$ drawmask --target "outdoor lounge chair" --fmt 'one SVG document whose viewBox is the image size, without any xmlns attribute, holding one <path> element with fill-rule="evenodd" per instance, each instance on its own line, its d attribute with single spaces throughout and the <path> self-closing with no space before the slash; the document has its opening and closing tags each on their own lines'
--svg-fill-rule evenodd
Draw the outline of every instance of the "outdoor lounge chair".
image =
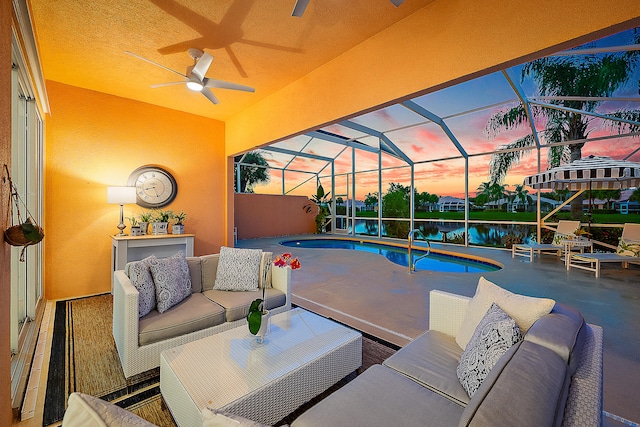
<svg viewBox="0 0 640 427">
<path fill-rule="evenodd" d="M 568 235 L 574 235 L 575 231 L 579 229 L 580 225 L 580 221 L 574 221 L 560 220 L 557 227 L 552 243 L 547 244 L 541 243 L 517 244 L 513 244 L 512 249 L 512 258 L 518 256 L 529 257 L 531 263 L 533 261 L 533 257 L 536 252 L 539 254 L 543 252 L 555 252 L 557 256 L 561 256 L 564 246 L 561 240 Z"/>
<path fill-rule="evenodd" d="M 622 263 L 622 268 L 628 268 L 628 262 L 640 263 L 640 259 L 639 255 L 640 249 L 640 224 L 625 223 L 616 253 L 595 253 L 575 254 L 571 255 L 569 263 L 569 268 L 576 268 L 595 272 L 595 278 L 600 277 L 600 269 L 601 263 L 611 263 L 609 262 Z"/>
</svg>

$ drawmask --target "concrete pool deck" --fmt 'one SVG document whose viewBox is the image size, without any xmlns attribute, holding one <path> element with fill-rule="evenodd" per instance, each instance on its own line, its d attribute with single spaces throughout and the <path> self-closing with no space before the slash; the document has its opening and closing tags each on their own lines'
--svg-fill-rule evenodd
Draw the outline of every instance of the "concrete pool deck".
<svg viewBox="0 0 640 427">
<path fill-rule="evenodd" d="M 604 330 L 604 411 L 635 423 L 640 423 L 640 407 L 637 396 L 640 380 L 640 265 L 631 265 L 626 271 L 617 264 L 604 265 L 600 278 L 596 279 L 593 273 L 580 270 L 566 271 L 564 263 L 559 257 L 548 255 L 537 256 L 533 263 L 521 257 L 512 260 L 510 251 L 473 247 L 467 248 L 451 245 L 433 244 L 433 248 L 491 259 L 502 264 L 504 268 L 496 272 L 473 273 L 450 273 L 431 271 L 418 271 L 409 275 L 407 268 L 393 263 L 380 255 L 355 250 L 298 248 L 286 247 L 278 243 L 283 240 L 319 237 L 312 235 L 240 240 L 235 246 L 246 248 L 258 248 L 278 254 L 289 252 L 300 259 L 302 268 L 293 272 L 293 303 L 346 324 L 399 346 L 405 345 L 428 328 L 428 296 L 430 290 L 437 289 L 469 296 L 473 296 L 480 275 L 513 292 L 533 296 L 551 298 L 577 308 L 589 323 L 602 326 Z M 605 426 L 628 425 L 606 417 Z"/>
</svg>

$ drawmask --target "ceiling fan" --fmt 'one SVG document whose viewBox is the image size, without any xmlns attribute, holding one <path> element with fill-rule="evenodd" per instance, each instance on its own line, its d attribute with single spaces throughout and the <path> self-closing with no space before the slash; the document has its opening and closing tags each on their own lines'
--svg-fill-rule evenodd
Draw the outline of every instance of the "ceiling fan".
<svg viewBox="0 0 640 427">
<path fill-rule="evenodd" d="M 187 53 L 194 59 L 194 64 L 187 67 L 185 75 L 179 72 L 129 51 L 124 52 L 130 55 L 177 74 L 184 78 L 184 81 L 163 83 L 150 86 L 155 88 L 179 84 L 185 84 L 191 90 L 200 92 L 210 101 L 214 104 L 219 104 L 219 100 L 213 93 L 210 88 L 214 88 L 236 90 L 250 92 L 255 92 L 254 88 L 238 84 L 204 77 L 213 61 L 213 56 L 198 49 L 190 48 Z"/>
<path fill-rule="evenodd" d="M 292 16 L 301 17 L 303 14 L 310 0 L 296 0 L 296 3 L 293 10 L 292 15 Z M 390 0 L 396 7 L 400 6 L 405 0 Z"/>
</svg>

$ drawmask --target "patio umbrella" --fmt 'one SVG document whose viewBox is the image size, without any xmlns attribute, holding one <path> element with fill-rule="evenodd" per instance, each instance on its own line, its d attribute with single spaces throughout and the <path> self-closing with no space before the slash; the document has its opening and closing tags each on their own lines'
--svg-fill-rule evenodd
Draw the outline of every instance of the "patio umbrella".
<svg viewBox="0 0 640 427">
<path fill-rule="evenodd" d="M 608 157 L 591 156 L 586 157 L 525 178 L 523 184 L 536 189 L 549 189 L 578 191 L 575 195 L 545 217 L 543 221 L 554 213 L 571 200 L 586 190 L 598 189 L 611 190 L 640 186 L 640 163 L 621 160 L 614 160 Z M 588 214 L 589 230 L 591 221 L 591 199 L 590 197 Z"/>
<path fill-rule="evenodd" d="M 566 189 L 575 191 L 596 189 L 611 190 L 640 186 L 640 163 L 612 159 L 608 157 L 599 157 L 593 155 L 525 178 L 524 185 L 537 189 Z"/>
</svg>

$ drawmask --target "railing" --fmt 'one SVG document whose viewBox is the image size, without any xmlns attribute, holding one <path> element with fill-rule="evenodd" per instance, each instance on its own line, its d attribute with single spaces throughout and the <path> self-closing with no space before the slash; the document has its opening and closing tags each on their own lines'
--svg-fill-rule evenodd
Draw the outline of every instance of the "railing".
<svg viewBox="0 0 640 427">
<path fill-rule="evenodd" d="M 415 272 L 415 266 L 418 261 L 423 258 L 429 255 L 431 249 L 430 242 L 423 234 L 419 229 L 414 229 L 409 232 L 408 237 L 408 263 L 409 273 Z M 419 233 L 427 244 L 428 248 L 426 253 L 420 256 L 413 262 L 412 255 L 412 244 L 415 240 L 414 234 Z"/>
</svg>

